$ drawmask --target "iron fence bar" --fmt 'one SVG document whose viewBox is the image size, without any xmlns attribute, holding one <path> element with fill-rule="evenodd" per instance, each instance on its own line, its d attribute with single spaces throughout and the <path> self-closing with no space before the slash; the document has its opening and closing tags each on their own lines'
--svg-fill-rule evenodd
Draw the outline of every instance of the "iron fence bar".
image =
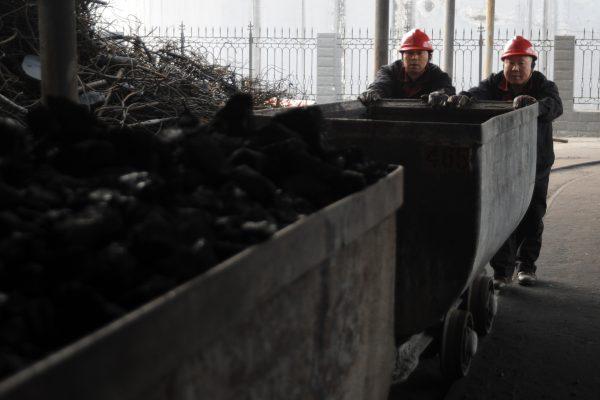
<svg viewBox="0 0 600 400">
<path fill-rule="evenodd" d="M 252 23 L 249 23 L 248 28 L 248 54 L 249 62 L 248 60 L 249 75 L 248 77 L 251 83 L 253 76 L 254 73 L 253 68 L 253 56 L 254 58 L 253 49 L 254 44 L 253 31 L 253 27 Z"/>
<path fill-rule="evenodd" d="M 183 56 L 185 53 L 185 26 L 183 22 L 181 22 L 180 27 L 180 51 Z"/>
</svg>

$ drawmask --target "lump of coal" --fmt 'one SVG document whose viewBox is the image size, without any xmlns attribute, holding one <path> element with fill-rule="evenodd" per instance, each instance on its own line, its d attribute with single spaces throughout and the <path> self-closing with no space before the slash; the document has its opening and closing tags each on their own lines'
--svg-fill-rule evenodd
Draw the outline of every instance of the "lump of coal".
<svg viewBox="0 0 600 400">
<path fill-rule="evenodd" d="M 244 93 L 240 93 L 232 96 L 225 106 L 216 113 L 211 123 L 212 128 L 217 131 L 230 136 L 238 136 L 245 137 L 249 135 L 253 104 L 252 97 L 248 94 Z"/>
<path fill-rule="evenodd" d="M 230 175 L 232 180 L 253 199 L 266 204 L 271 203 L 275 195 L 276 187 L 271 181 L 247 165 L 241 165 L 232 169 Z"/>
<path fill-rule="evenodd" d="M 273 122 L 278 123 L 289 129 L 299 133 L 303 139 L 308 145 L 312 152 L 319 153 L 322 151 L 322 136 L 323 116 L 320 108 L 314 107 L 309 107 L 307 108 L 296 108 L 280 114 L 273 118 Z"/>
</svg>

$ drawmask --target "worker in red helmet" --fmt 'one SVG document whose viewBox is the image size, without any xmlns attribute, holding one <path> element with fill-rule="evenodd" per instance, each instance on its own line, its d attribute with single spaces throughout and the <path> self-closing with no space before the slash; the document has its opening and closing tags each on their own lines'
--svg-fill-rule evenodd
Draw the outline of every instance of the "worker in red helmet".
<svg viewBox="0 0 600 400">
<path fill-rule="evenodd" d="M 376 75 L 376 79 L 358 98 L 363 104 L 368 105 L 382 98 L 427 99 L 429 104 L 435 106 L 443 105 L 448 96 L 455 94 L 455 89 L 452 85 L 451 78 L 437 66 L 431 63 L 433 48 L 428 35 L 418 29 L 413 29 L 405 34 L 402 39 L 399 51 L 401 55 L 401 59 L 380 68 Z"/>
<path fill-rule="evenodd" d="M 540 72 L 534 70 L 537 55 L 530 41 L 521 36 L 517 36 L 507 42 L 502 53 L 503 71 L 493 74 L 478 85 L 467 92 L 462 92 L 458 95 L 450 97 L 447 102 L 449 106 L 459 108 L 467 106 L 471 99 L 492 100 L 513 100 L 513 108 L 520 108 L 537 102 L 539 109 L 537 139 L 536 179 L 532 198 L 526 214 L 515 231 L 495 255 L 490 263 L 494 270 L 495 286 L 500 288 L 512 282 L 513 275 L 516 269 L 518 284 L 531 285 L 536 282 L 536 261 L 539 256 L 542 244 L 543 220 L 547 206 L 546 201 L 550 170 L 555 158 L 552 137 L 552 122 L 563 113 L 562 103 L 556 84 L 548 79 Z"/>
</svg>

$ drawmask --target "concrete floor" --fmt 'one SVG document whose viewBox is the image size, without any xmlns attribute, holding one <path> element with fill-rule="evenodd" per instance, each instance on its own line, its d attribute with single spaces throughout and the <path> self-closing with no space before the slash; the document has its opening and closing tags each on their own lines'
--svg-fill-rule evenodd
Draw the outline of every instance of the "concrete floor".
<svg viewBox="0 0 600 400">
<path fill-rule="evenodd" d="M 569 138 L 569 143 L 555 143 L 556 162 L 550 180 L 549 195 L 542 252 L 538 264 L 538 286 L 527 288 L 514 284 L 499 292 L 499 308 L 493 331 L 480 342 L 480 347 L 467 377 L 451 385 L 445 384 L 437 369 L 437 358 L 424 361 L 409 383 L 392 389 L 390 399 L 502 400 L 573 399 L 599 400 L 600 393 L 600 138 Z"/>
<path fill-rule="evenodd" d="M 569 143 L 563 143 L 555 142 L 554 145 L 555 154 L 556 158 L 553 167 L 554 170 L 559 170 L 563 168 L 580 164 L 600 161 L 600 138 L 572 137 L 574 138 L 566 138 Z"/>
</svg>

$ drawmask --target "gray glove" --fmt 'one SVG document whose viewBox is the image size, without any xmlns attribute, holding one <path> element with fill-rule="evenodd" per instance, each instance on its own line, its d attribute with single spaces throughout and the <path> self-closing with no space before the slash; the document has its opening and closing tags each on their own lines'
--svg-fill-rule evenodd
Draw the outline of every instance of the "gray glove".
<svg viewBox="0 0 600 400">
<path fill-rule="evenodd" d="M 444 107 L 449 97 L 448 95 L 441 91 L 435 91 L 430 93 L 427 97 L 427 104 L 433 108 L 437 108 Z"/>
<path fill-rule="evenodd" d="M 459 94 L 460 95 L 453 95 L 448 98 L 446 102 L 446 103 L 448 107 L 458 109 L 465 108 L 470 104 L 471 100 L 468 96 Z"/>
<path fill-rule="evenodd" d="M 381 99 L 381 98 L 380 94 L 376 91 L 371 89 L 364 92 L 358 96 L 358 99 L 363 105 L 368 106 L 377 101 Z"/>
<path fill-rule="evenodd" d="M 520 95 L 516 97 L 515 97 L 513 101 L 513 108 L 516 109 L 528 106 L 529 105 L 536 103 L 537 101 L 534 97 L 527 95 Z"/>
</svg>

